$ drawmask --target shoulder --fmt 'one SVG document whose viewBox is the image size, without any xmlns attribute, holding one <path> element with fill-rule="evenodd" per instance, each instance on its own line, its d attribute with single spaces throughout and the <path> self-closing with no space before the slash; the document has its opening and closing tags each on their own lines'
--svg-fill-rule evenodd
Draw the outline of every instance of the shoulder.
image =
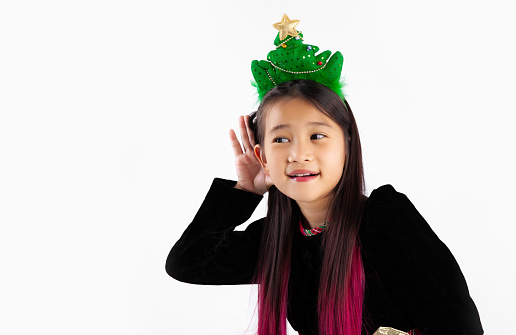
<svg viewBox="0 0 516 335">
<path fill-rule="evenodd" d="M 384 185 L 374 190 L 367 201 L 360 230 L 360 240 L 362 248 L 363 258 L 375 271 L 375 275 L 394 297 L 405 306 L 407 312 L 413 320 L 433 334 L 482 334 L 482 329 L 476 308 L 469 294 L 466 282 L 458 264 L 449 249 L 436 235 L 405 194 L 399 192 L 390 185 Z"/>
<path fill-rule="evenodd" d="M 384 218 L 387 216 L 399 216 L 403 214 L 408 210 L 412 211 L 414 207 L 406 195 L 397 191 L 391 184 L 387 184 L 373 190 L 367 200 L 364 212 L 364 219 L 369 220 L 376 218 L 380 216 Z"/>
<path fill-rule="evenodd" d="M 386 205 L 388 204 L 396 206 L 397 205 L 401 205 L 405 204 L 409 201 L 405 194 L 398 192 L 391 184 L 387 184 L 374 189 L 368 199 L 366 207 L 371 207 L 376 207 L 380 205 Z"/>
<path fill-rule="evenodd" d="M 436 238 L 435 234 L 428 224 L 405 194 L 397 191 L 392 185 L 386 184 L 372 191 L 370 196 L 367 200 L 363 216 L 361 228 L 361 239 L 367 244 L 373 240 L 375 244 L 380 239 L 384 240 L 387 237 L 391 238 L 393 242 L 408 242 L 416 237 Z"/>
</svg>

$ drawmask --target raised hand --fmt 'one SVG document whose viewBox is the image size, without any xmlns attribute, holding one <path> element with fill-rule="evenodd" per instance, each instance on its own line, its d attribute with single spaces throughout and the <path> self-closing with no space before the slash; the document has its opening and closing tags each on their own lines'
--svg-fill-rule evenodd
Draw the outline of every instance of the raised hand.
<svg viewBox="0 0 516 335">
<path fill-rule="evenodd" d="M 255 155 L 254 150 L 255 142 L 253 133 L 249 126 L 249 115 L 239 117 L 239 122 L 242 144 L 241 146 L 233 129 L 231 129 L 229 134 L 235 157 L 235 162 L 238 181 L 235 187 L 251 192 L 263 195 L 273 184 L 270 176 L 265 173 L 258 159 Z"/>
</svg>

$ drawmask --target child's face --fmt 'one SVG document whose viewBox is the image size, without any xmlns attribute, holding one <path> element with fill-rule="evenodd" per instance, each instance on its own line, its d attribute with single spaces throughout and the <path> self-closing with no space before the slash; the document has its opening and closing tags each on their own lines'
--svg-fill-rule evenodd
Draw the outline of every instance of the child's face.
<svg viewBox="0 0 516 335">
<path fill-rule="evenodd" d="M 275 186 L 284 194 L 300 203 L 328 205 L 332 196 L 331 192 L 340 180 L 345 162 L 345 154 L 344 135 L 340 126 L 309 103 L 302 99 L 286 99 L 272 106 L 267 112 L 265 119 L 265 136 L 263 146 L 257 145 L 254 152 L 261 158 L 262 165 L 268 172 Z M 308 177 L 298 177 L 292 176 L 297 170 L 304 170 L 317 175 Z"/>
</svg>

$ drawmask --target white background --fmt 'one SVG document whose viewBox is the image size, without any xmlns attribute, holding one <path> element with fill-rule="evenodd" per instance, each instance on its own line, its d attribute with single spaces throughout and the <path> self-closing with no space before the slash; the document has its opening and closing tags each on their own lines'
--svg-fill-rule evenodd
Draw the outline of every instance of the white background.
<svg viewBox="0 0 516 335">
<path fill-rule="evenodd" d="M 516 65 L 514 9 L 509 1 L 410 1 L 111 1 L 3 1 L 0 6 L 0 258 L 0 334 L 237 334 L 252 333 L 256 290 L 249 286 L 200 286 L 181 283 L 167 276 L 163 267 L 169 250 L 196 213 L 214 177 L 236 178 L 227 130 L 237 127 L 237 115 L 249 113 L 256 108 L 250 65 L 252 59 L 264 59 L 273 46 L 276 30 L 271 26 L 285 14 L 302 22 L 296 27 L 304 33 L 306 43 L 343 53 L 347 98 L 355 114 L 361 134 L 368 192 L 387 182 L 408 196 L 451 250 L 461 266 L 487 334 L 508 333 L 514 319 L 514 236 L 515 142 L 513 130 Z M 265 215 L 264 200 L 251 219 Z"/>
</svg>

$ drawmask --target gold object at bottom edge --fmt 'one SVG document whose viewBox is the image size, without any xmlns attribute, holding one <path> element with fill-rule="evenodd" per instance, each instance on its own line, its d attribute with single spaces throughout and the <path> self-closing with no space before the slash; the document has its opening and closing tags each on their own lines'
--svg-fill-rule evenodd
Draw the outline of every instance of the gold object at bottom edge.
<svg viewBox="0 0 516 335">
<path fill-rule="evenodd" d="M 390 327 L 379 327 L 378 330 L 372 335 L 408 335 L 410 334 Z"/>
</svg>

